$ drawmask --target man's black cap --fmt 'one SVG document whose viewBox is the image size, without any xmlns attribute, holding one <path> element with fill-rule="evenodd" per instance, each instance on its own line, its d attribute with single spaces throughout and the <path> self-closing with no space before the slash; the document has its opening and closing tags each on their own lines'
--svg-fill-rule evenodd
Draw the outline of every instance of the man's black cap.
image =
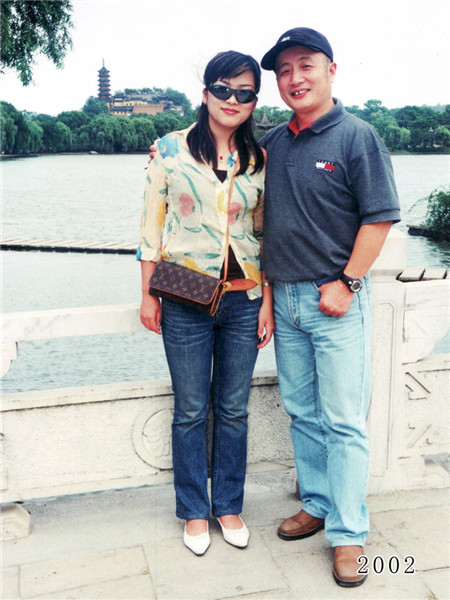
<svg viewBox="0 0 450 600">
<path fill-rule="evenodd" d="M 309 28 L 299 27 L 288 30 L 280 37 L 274 47 L 265 54 L 261 62 L 261 67 L 266 70 L 275 70 L 276 61 L 278 54 L 288 47 L 297 46 L 303 46 L 315 51 L 324 53 L 333 62 L 333 51 L 326 37 L 317 31 Z"/>
</svg>

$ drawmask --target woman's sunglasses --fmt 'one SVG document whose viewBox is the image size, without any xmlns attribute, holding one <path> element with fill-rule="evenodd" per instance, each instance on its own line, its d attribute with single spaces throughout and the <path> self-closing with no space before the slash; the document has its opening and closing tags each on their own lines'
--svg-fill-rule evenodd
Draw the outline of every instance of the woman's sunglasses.
<svg viewBox="0 0 450 600">
<path fill-rule="evenodd" d="M 238 102 L 243 104 L 252 102 L 257 98 L 257 94 L 253 90 L 245 89 L 234 89 L 223 85 L 215 84 L 215 85 L 206 86 L 206 90 L 210 92 L 213 96 L 221 100 L 227 100 L 234 94 Z"/>
</svg>

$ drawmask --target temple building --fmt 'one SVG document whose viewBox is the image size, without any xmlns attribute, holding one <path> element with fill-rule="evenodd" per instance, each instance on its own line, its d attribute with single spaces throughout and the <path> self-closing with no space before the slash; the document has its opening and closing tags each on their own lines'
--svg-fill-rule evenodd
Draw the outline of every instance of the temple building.
<svg viewBox="0 0 450 600">
<path fill-rule="evenodd" d="M 134 90 L 130 93 L 118 92 L 111 96 L 110 75 L 110 71 L 106 69 L 103 61 L 103 66 L 98 72 L 98 99 L 106 101 L 111 115 L 122 116 L 129 116 L 132 114 L 146 114 L 153 115 L 168 111 L 175 111 L 183 115 L 184 113 L 183 107 L 174 103 L 170 98 L 154 92 L 148 89 L 146 91 Z M 129 92 L 132 90 L 124 90 Z"/>
<path fill-rule="evenodd" d="M 259 129 L 264 130 L 269 130 L 275 127 L 276 126 L 274 123 L 270 122 L 267 116 L 267 113 L 264 111 L 261 121 L 256 123 L 256 127 Z"/>
</svg>

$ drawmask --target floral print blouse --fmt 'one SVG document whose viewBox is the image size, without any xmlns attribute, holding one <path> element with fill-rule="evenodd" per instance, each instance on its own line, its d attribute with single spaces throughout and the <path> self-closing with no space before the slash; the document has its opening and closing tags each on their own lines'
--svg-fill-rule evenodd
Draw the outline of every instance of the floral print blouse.
<svg viewBox="0 0 450 600">
<path fill-rule="evenodd" d="M 237 151 L 230 155 L 227 162 L 227 176 L 224 182 L 220 182 L 211 167 L 194 159 L 187 144 L 188 129 L 167 134 L 159 142 L 157 152 L 148 169 L 146 181 L 139 245 L 137 255 L 138 260 L 153 261 L 166 260 L 219 278 L 225 255 L 226 228 L 229 188 L 237 157 Z M 252 175 L 254 163 L 251 158 L 248 172 L 236 177 L 232 193 L 228 218 L 230 245 L 245 276 L 257 282 L 258 286 L 247 292 L 250 298 L 261 296 L 260 253 L 260 241 L 262 237 L 264 170 Z"/>
</svg>

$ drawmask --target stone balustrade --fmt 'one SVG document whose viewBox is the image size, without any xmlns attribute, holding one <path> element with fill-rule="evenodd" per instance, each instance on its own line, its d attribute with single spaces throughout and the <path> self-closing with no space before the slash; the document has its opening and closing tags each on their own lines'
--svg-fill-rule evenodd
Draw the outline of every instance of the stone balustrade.
<svg viewBox="0 0 450 600">
<path fill-rule="evenodd" d="M 160 484 L 171 480 L 171 424 L 173 400 L 170 380 L 160 380 L 14 393 L 4 395 L 1 409 L 3 426 L 2 440 L 3 466 L 1 485 L 3 503 L 120 488 Z M 450 358 L 448 354 L 431 354 L 436 342 L 447 334 L 449 323 L 450 279 L 403 283 L 395 278 L 405 265 L 405 235 L 393 229 L 372 271 L 374 326 L 372 365 L 372 395 L 368 423 L 371 445 L 371 465 L 369 493 L 426 487 L 444 487 L 449 485 L 448 473 L 428 457 L 448 452 L 449 433 L 448 426 Z M 142 330 L 137 305 L 121 305 L 3 314 L 3 374 L 17 355 L 17 345 L 27 340 L 136 331 Z M 248 469 L 263 469 L 266 462 L 285 463 L 293 458 L 288 419 L 282 406 L 275 372 L 255 372 L 250 398 Z"/>
</svg>

